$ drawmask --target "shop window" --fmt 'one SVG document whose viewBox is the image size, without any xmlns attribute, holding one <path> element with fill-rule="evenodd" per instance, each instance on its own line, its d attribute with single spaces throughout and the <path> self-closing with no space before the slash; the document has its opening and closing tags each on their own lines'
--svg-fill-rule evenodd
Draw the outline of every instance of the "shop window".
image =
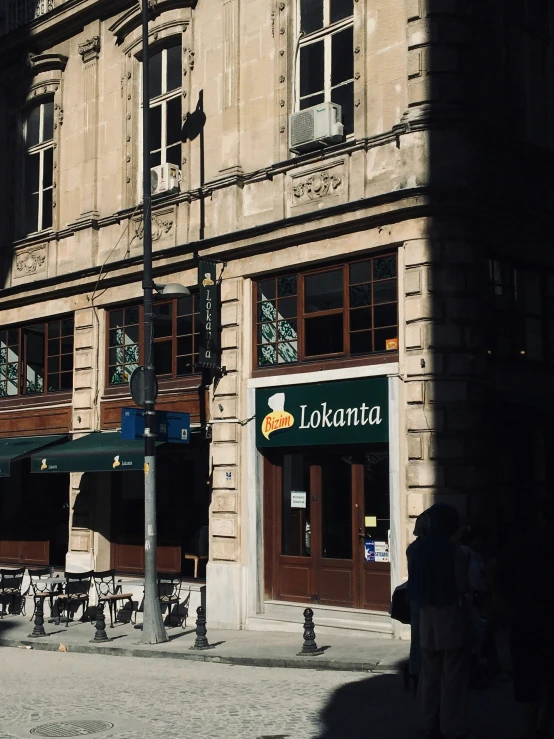
<svg viewBox="0 0 554 739">
<path fill-rule="evenodd" d="M 29 110 L 24 123 L 25 161 L 23 170 L 24 186 L 24 225 L 23 230 L 25 234 L 37 232 L 51 228 L 53 220 L 53 200 L 54 102 L 51 100 L 40 103 Z"/>
<path fill-rule="evenodd" d="M 551 277 L 546 282 L 544 277 L 539 271 L 515 266 L 507 261 L 489 260 L 489 278 L 492 296 L 492 308 L 490 319 L 488 346 L 488 355 L 503 359 L 516 359 L 534 361 L 543 361 L 545 357 L 545 318 L 543 306 L 549 297 Z"/>
<path fill-rule="evenodd" d="M 182 85 L 182 49 L 179 43 L 160 50 L 149 57 L 149 87 L 150 91 L 149 110 L 150 138 L 150 166 L 154 167 L 168 162 L 181 168 L 181 139 L 182 117 L 181 91 Z"/>
<path fill-rule="evenodd" d="M 132 373 L 139 366 L 139 347 L 140 309 L 137 305 L 136 306 L 109 311 L 108 352 L 108 369 L 109 385 L 115 385 L 128 382 Z"/>
<path fill-rule="evenodd" d="M 169 301 L 161 301 L 154 304 L 154 364 L 157 376 L 173 379 L 195 373 L 198 360 L 199 332 L 197 296 L 192 295 Z M 125 308 L 119 308 L 108 311 L 108 384 L 112 386 L 128 383 L 132 373 L 143 360 L 143 336 L 142 332 L 143 306 L 132 306 Z"/>
<path fill-rule="evenodd" d="M 300 0 L 299 78 L 299 108 L 302 109 L 328 101 L 341 105 L 345 134 L 354 133 L 354 81 L 353 0 Z"/>
<path fill-rule="evenodd" d="M 64 391 L 72 391 L 73 385 L 74 321 L 72 317 L 43 323 L 39 323 L 24 327 L 0 330 L 0 397 L 7 397 L 19 395 L 31 395 Z"/>
<path fill-rule="evenodd" d="M 369 258 L 348 264 L 302 274 L 291 274 L 259 280 L 257 284 L 256 317 L 257 321 L 256 344 L 257 367 L 263 367 L 295 363 L 315 359 L 365 355 L 397 348 L 398 323 L 396 254 Z"/>
</svg>

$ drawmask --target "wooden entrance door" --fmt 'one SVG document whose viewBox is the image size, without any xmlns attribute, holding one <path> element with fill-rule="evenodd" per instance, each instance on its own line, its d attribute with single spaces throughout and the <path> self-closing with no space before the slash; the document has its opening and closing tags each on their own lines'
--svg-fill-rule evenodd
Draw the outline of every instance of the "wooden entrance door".
<svg viewBox="0 0 554 739">
<path fill-rule="evenodd" d="M 386 610 L 390 601 L 390 565 L 385 562 L 365 562 L 365 539 L 386 530 L 388 540 L 388 464 L 384 464 L 380 476 L 370 472 L 375 459 L 368 459 L 361 453 L 354 455 L 345 450 L 320 448 L 316 450 L 290 450 L 266 459 L 265 478 L 265 557 L 266 597 L 281 600 L 318 603 L 337 606 Z M 379 461 L 388 460 L 386 453 L 381 453 Z"/>
</svg>

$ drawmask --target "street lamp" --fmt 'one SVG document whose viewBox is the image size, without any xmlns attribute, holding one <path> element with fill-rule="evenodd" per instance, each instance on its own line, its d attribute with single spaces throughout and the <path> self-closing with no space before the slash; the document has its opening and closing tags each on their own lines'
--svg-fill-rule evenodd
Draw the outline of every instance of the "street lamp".
<svg viewBox="0 0 554 739">
<path fill-rule="evenodd" d="M 153 351 L 153 289 L 166 297 L 183 297 L 190 294 L 187 288 L 177 283 L 169 283 L 165 285 L 156 285 L 153 280 L 152 257 L 151 191 L 149 116 L 149 49 L 148 42 L 149 0 L 142 0 L 142 103 L 143 207 L 143 323 L 145 358 L 144 386 L 145 440 L 144 478 L 145 482 L 145 566 L 143 626 L 141 643 L 152 644 L 169 641 L 163 622 L 158 596 L 156 555 L 157 551 L 155 425 L 156 380 Z"/>
</svg>

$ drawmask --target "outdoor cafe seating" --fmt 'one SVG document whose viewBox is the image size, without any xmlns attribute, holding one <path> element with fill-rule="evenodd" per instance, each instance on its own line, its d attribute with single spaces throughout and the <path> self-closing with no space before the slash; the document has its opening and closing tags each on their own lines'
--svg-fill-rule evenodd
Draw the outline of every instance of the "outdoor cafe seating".
<svg viewBox="0 0 554 739">
<path fill-rule="evenodd" d="M 98 604 L 107 604 L 110 612 L 110 627 L 117 623 L 133 623 L 133 611 L 137 623 L 137 611 L 143 607 L 137 607 L 136 592 L 124 591 L 122 581 L 116 582 L 114 569 L 98 572 L 90 571 L 81 573 L 67 572 L 55 575 L 52 567 L 37 567 L 28 569 L 28 586 L 23 593 L 23 587 L 26 568 L 7 568 L 0 568 L 0 618 L 9 615 L 25 615 L 25 601 L 27 596 L 33 599 L 33 611 L 31 619 L 43 617 L 44 603 L 48 601 L 50 609 L 50 619 L 58 624 L 63 620 L 66 628 L 82 608 L 82 621 L 90 621 L 95 608 L 89 609 L 89 602 L 93 583 Z M 164 623 L 168 628 L 176 625 L 185 628 L 189 609 L 190 591 L 182 601 L 183 575 L 172 573 L 157 573 L 157 594 L 161 612 L 165 617 Z M 143 580 L 127 582 L 127 588 L 133 582 L 134 588 Z"/>
<path fill-rule="evenodd" d="M 115 579 L 115 570 L 111 569 L 106 571 L 94 572 L 94 581 L 98 603 L 107 603 L 109 608 L 110 616 L 110 627 L 113 628 L 115 622 L 119 621 L 117 608 L 118 602 L 127 601 L 127 608 L 123 609 L 129 614 L 129 621 L 132 621 L 133 607 L 133 597 L 132 593 L 122 593 L 122 584 L 116 584 Z"/>
<path fill-rule="evenodd" d="M 175 622 L 184 628 L 186 627 L 186 620 L 188 613 L 188 605 L 190 593 L 185 602 L 181 604 L 181 593 L 183 581 L 182 575 L 172 574 L 164 574 L 158 573 L 157 581 L 158 587 L 158 598 L 162 612 L 167 609 L 165 624 L 170 627 L 172 626 L 172 611 Z"/>
<path fill-rule="evenodd" d="M 25 615 L 25 598 L 22 592 L 22 587 L 25 571 L 25 567 L 14 569 L 0 569 L 0 599 L 2 606 L 0 613 L 0 618 L 4 618 L 6 614 L 6 606 L 9 605 L 9 613 L 18 613 L 21 615 Z"/>
<path fill-rule="evenodd" d="M 69 626 L 69 620 L 78 610 L 81 606 L 83 610 L 83 617 L 86 613 L 89 605 L 90 592 L 92 580 L 94 574 L 92 570 L 87 572 L 80 573 L 64 572 L 65 585 L 62 592 L 57 598 L 54 608 L 59 617 L 65 610 L 65 619 L 66 627 Z"/>
</svg>

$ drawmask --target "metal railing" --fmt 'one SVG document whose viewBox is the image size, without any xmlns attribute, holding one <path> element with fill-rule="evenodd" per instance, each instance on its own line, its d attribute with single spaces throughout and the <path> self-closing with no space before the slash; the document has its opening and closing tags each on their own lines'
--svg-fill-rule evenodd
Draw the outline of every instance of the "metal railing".
<svg viewBox="0 0 554 739">
<path fill-rule="evenodd" d="M 51 11 L 64 0 L 0 0 L 0 6 L 4 3 L 4 24 L 1 23 L 1 10 L 0 13 L 0 29 L 6 33 L 10 33 L 27 24 L 39 17 L 46 14 Z"/>
</svg>

